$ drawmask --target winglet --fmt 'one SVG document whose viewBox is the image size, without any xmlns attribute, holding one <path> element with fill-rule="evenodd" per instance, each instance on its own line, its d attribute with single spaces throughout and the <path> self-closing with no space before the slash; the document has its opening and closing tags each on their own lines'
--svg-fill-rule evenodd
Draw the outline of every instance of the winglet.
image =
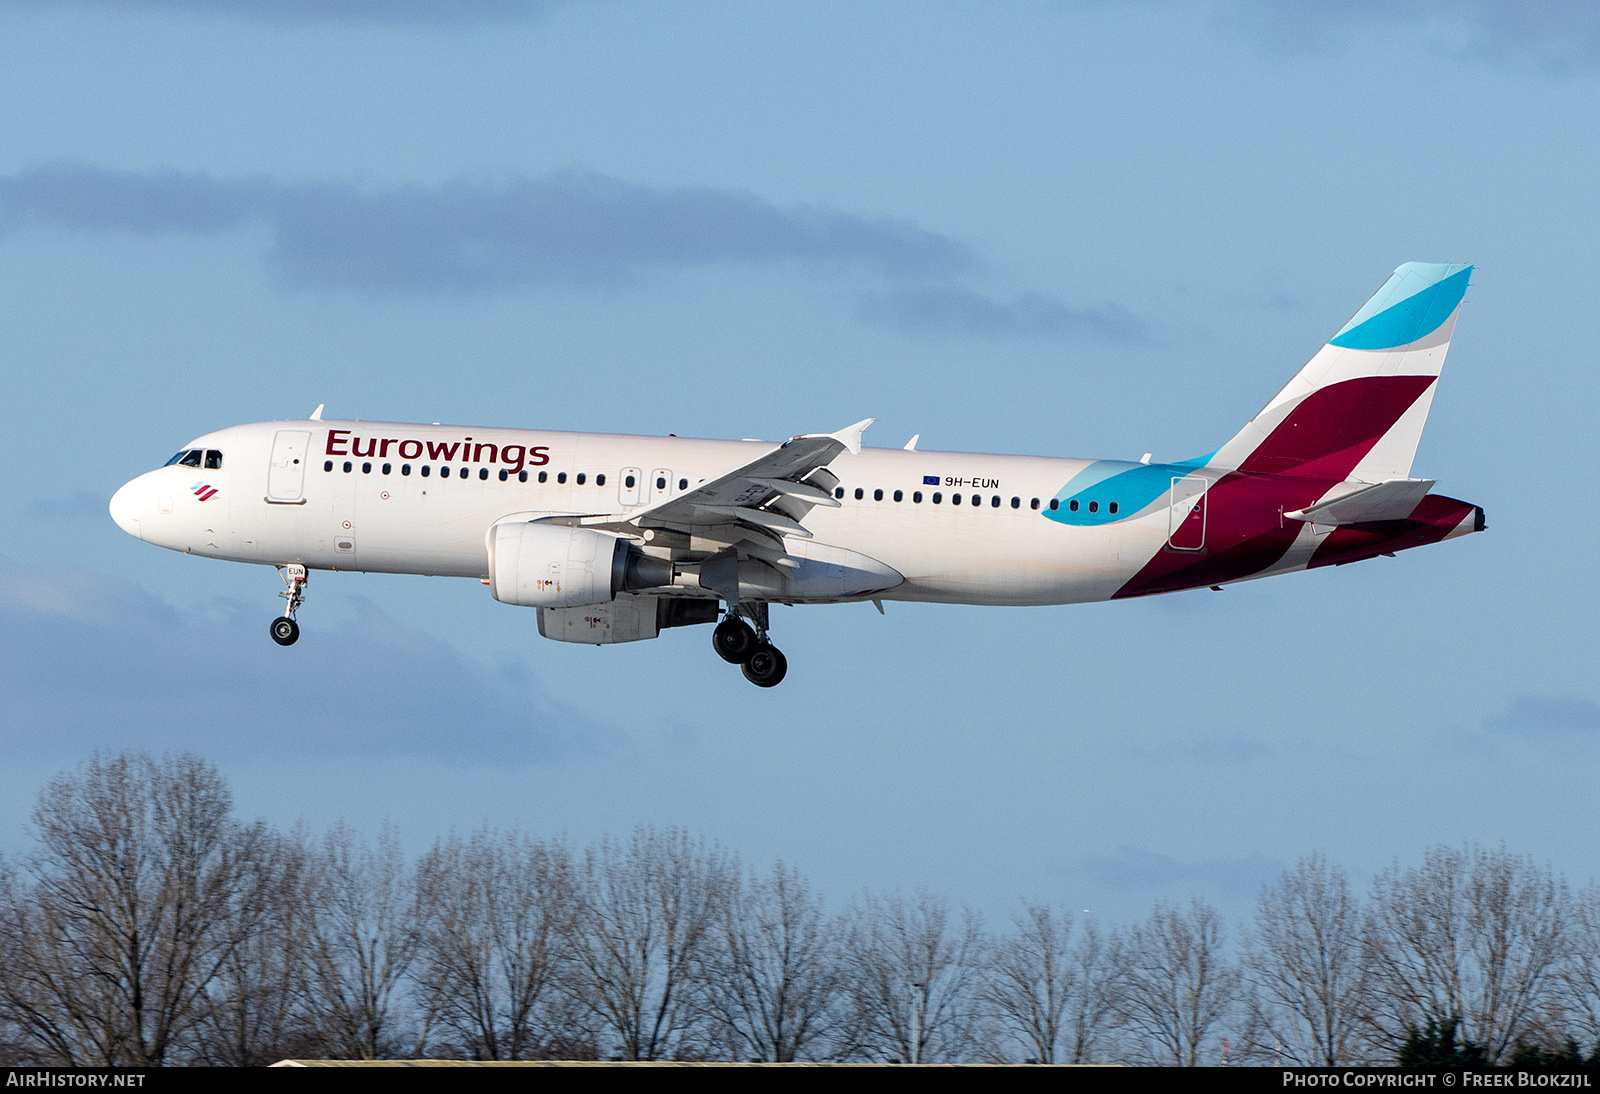
<svg viewBox="0 0 1600 1094">
<path fill-rule="evenodd" d="M 829 435 L 829 436 L 843 444 L 852 455 L 859 455 L 861 448 L 862 436 L 866 428 L 875 422 L 875 418 L 868 418 Z"/>
<path fill-rule="evenodd" d="M 916 451 L 916 446 L 920 438 L 920 433 L 913 435 L 904 447 L 904 451 Z"/>
<path fill-rule="evenodd" d="M 319 403 L 315 410 L 309 415 L 309 420 L 316 421 L 321 421 L 325 404 Z"/>
</svg>

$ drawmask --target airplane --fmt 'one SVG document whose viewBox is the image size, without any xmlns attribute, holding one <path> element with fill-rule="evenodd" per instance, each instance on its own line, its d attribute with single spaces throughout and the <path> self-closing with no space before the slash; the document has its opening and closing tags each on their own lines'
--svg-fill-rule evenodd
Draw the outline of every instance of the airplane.
<svg viewBox="0 0 1600 1094">
<path fill-rule="evenodd" d="M 123 530 L 147 542 L 188 554 L 277 567 L 286 609 L 269 627 L 276 643 L 293 645 L 311 569 L 477 578 L 499 602 L 536 608 L 539 633 L 556 641 L 601 645 L 650 639 L 671 628 L 712 623 L 713 649 L 759 687 L 776 686 L 787 673 L 787 658 L 770 642 L 769 605 L 902 601 L 982 605 L 1047 605 L 1106 601 L 1196 589 L 1390 555 L 1485 529 L 1482 507 L 1430 492 L 1436 482 L 1409 474 L 1473 266 L 1407 262 L 1237 435 L 1209 455 L 1174 463 L 963 453 L 862 447 L 869 418 L 833 433 L 802 434 L 780 443 L 333 420 L 278 421 L 229 427 L 192 440 L 163 466 L 128 481 L 110 500 L 110 515 Z"/>
</svg>

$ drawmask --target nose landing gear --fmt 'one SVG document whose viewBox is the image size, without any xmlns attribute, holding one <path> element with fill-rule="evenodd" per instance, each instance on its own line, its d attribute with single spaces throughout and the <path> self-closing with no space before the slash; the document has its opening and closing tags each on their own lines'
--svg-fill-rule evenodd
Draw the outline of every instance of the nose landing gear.
<svg viewBox="0 0 1600 1094">
<path fill-rule="evenodd" d="M 298 564 L 288 564 L 277 568 L 287 588 L 278 595 L 287 601 L 285 615 L 271 621 L 270 632 L 272 639 L 281 646 L 290 646 L 297 641 L 300 631 L 294 616 L 304 600 L 308 574 L 305 566 Z"/>
<path fill-rule="evenodd" d="M 751 604 L 731 605 L 727 615 L 714 629 L 712 637 L 714 649 L 723 660 L 740 665 L 745 678 L 759 687 L 770 688 L 781 682 L 786 674 L 787 662 L 783 654 L 767 640 L 768 606 L 764 601 Z M 741 617 L 746 614 L 754 623 L 754 628 Z"/>
</svg>

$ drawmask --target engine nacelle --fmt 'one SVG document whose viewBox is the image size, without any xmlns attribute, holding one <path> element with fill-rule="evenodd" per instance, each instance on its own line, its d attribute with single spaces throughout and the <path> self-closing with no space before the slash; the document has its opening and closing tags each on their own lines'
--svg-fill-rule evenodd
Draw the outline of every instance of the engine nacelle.
<svg viewBox="0 0 1600 1094">
<path fill-rule="evenodd" d="M 618 592 L 649 588 L 670 584 L 674 576 L 672 563 L 647 555 L 618 537 L 590 529 L 539 522 L 498 523 L 489 534 L 490 588 L 496 599 L 509 604 L 548 608 L 564 608 L 612 602 Z"/>
</svg>

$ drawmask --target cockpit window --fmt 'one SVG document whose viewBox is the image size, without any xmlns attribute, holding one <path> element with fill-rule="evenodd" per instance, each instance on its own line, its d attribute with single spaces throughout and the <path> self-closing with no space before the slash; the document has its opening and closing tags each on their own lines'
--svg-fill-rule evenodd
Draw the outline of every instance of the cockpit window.
<svg viewBox="0 0 1600 1094">
<path fill-rule="evenodd" d="M 162 466 L 171 466 L 180 463 L 186 456 L 190 454 L 188 450 L 182 450 L 177 453 Z"/>
<path fill-rule="evenodd" d="M 220 469 L 222 465 L 223 454 L 218 450 L 205 450 L 204 467 L 207 469 Z"/>
<path fill-rule="evenodd" d="M 177 461 L 180 465 L 200 468 L 202 460 L 202 450 L 190 450 L 182 454 L 182 457 Z"/>
</svg>

